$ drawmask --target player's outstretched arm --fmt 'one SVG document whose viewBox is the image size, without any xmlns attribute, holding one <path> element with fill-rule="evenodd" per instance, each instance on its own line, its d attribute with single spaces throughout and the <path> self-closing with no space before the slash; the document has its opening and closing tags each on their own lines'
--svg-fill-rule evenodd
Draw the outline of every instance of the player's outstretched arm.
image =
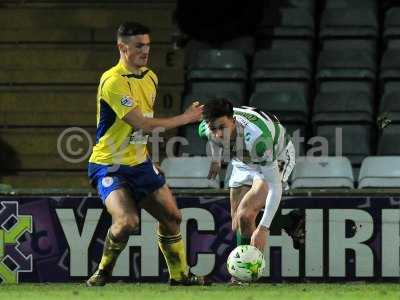
<svg viewBox="0 0 400 300">
<path fill-rule="evenodd" d="M 167 130 L 188 124 L 200 121 L 203 110 L 203 105 L 200 105 L 199 102 L 194 102 L 184 113 L 173 117 L 167 118 L 153 118 L 144 116 L 138 108 L 134 108 L 126 114 L 123 118 L 123 120 L 135 128 L 144 130 L 146 132 L 150 132 L 156 128 L 163 128 Z"/>
</svg>

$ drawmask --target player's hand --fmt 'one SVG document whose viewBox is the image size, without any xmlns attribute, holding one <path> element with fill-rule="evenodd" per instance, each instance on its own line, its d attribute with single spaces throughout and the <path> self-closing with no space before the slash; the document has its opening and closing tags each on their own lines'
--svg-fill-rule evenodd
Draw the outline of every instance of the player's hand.
<svg viewBox="0 0 400 300">
<path fill-rule="evenodd" d="M 215 179 L 218 174 L 219 174 L 221 167 L 221 163 L 218 161 L 212 161 L 210 165 L 209 173 L 208 174 L 207 178 L 210 179 Z"/>
<path fill-rule="evenodd" d="M 266 245 L 267 239 L 269 235 L 269 229 L 261 225 L 259 225 L 253 233 L 251 237 L 251 245 L 257 248 L 261 251 L 263 252 Z"/>
<path fill-rule="evenodd" d="M 191 103 L 193 104 L 189 107 L 188 107 L 184 113 L 188 119 L 188 123 L 192 123 L 197 122 L 201 120 L 203 111 L 204 105 L 200 105 L 200 103 L 196 101 L 197 102 Z"/>
</svg>

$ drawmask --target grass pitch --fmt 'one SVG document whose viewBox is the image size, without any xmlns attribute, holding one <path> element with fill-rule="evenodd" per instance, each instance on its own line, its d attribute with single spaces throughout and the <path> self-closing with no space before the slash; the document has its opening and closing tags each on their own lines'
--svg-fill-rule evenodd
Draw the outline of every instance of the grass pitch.
<svg viewBox="0 0 400 300">
<path fill-rule="evenodd" d="M 248 287 L 231 287 L 224 284 L 218 284 L 208 287 L 170 287 L 165 284 L 158 284 L 114 283 L 102 288 L 87 288 L 82 284 L 31 284 L 9 285 L 0 285 L 0 300 L 14 299 L 19 300 L 51 300 L 60 300 L 69 299 L 78 300 L 82 299 L 95 300 L 99 299 L 126 300 L 134 299 L 165 300 L 190 300 L 194 299 L 209 300 L 263 300 L 274 299 L 285 300 L 289 299 L 298 300 L 310 300 L 318 299 L 329 300 L 333 299 L 360 300 L 370 299 L 400 300 L 400 284 L 373 283 L 359 283 L 321 284 L 310 283 L 302 284 L 268 284 L 253 284 Z"/>
</svg>

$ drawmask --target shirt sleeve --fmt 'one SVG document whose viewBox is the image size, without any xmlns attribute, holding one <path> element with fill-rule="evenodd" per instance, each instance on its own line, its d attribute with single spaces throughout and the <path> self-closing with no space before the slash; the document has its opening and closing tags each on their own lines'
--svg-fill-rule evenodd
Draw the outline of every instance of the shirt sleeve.
<svg viewBox="0 0 400 300">
<path fill-rule="evenodd" d="M 200 137 L 201 138 L 205 139 L 209 139 L 209 129 L 207 124 L 206 121 L 203 120 L 199 125 L 198 129 L 198 133 Z"/>
<path fill-rule="evenodd" d="M 121 78 L 115 77 L 111 77 L 105 81 L 101 90 L 101 98 L 109 104 L 119 118 L 122 119 L 128 112 L 137 107 L 137 103 L 132 96 L 132 92 L 128 82 Z"/>
</svg>

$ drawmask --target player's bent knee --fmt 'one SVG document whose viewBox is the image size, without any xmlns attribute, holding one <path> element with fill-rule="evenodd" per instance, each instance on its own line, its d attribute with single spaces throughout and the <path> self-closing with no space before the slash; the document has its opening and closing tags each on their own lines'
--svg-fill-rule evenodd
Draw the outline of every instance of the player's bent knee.
<svg viewBox="0 0 400 300">
<path fill-rule="evenodd" d="M 118 232 L 125 235 L 129 235 L 133 233 L 137 227 L 139 223 L 139 218 L 136 216 L 124 216 L 115 221 L 114 226 Z"/>
</svg>

